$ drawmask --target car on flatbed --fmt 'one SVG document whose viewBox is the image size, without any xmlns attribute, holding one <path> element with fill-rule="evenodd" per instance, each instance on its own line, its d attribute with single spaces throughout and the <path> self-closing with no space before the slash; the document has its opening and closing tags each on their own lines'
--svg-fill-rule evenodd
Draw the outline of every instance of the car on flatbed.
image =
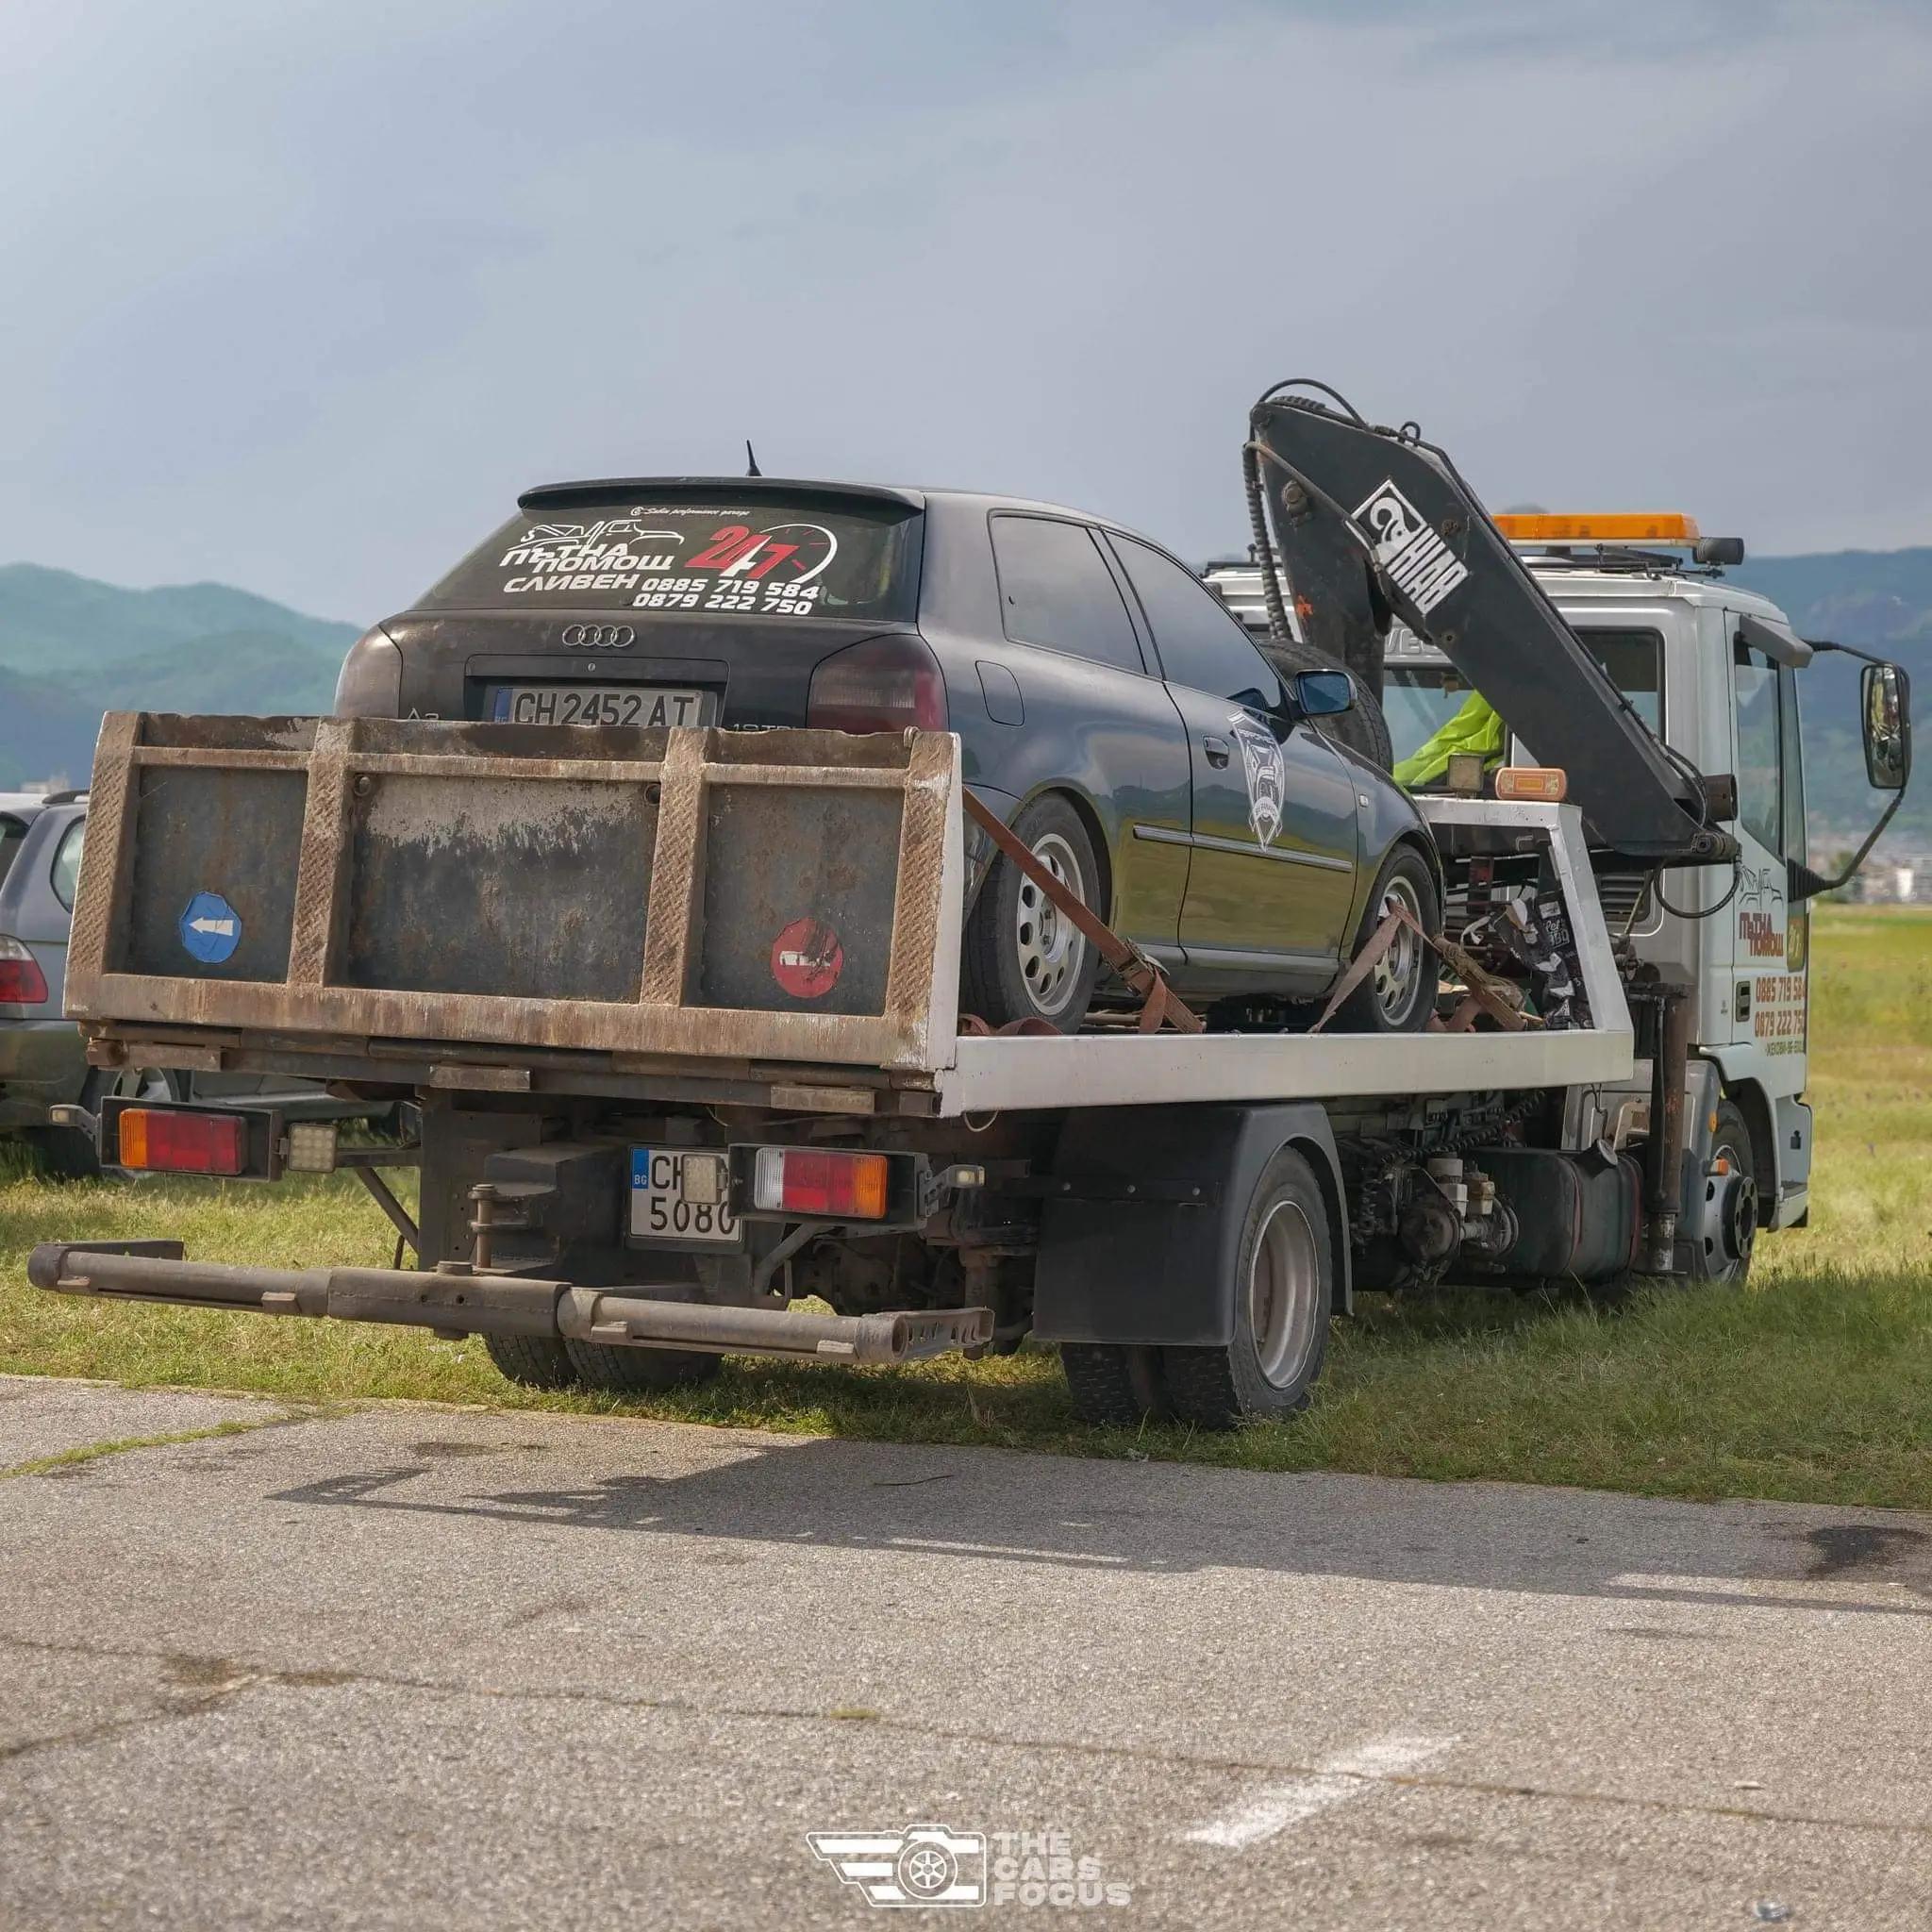
<svg viewBox="0 0 1932 1932">
<path fill-rule="evenodd" d="M 1013 497 L 758 478 L 631 478 L 530 490 L 516 514 L 408 609 L 371 630 L 350 652 L 338 690 L 337 714 L 548 724 L 954 730 L 959 735 L 965 781 L 1063 882 L 1197 1002 L 1309 1004 L 1325 996 L 1392 905 L 1434 930 L 1441 902 L 1441 873 L 1430 833 L 1389 774 L 1321 734 L 1312 723 L 1351 702 L 1349 681 L 1332 669 L 1283 677 L 1187 566 L 1143 536 L 1100 517 Z M 1068 1032 L 1119 991 L 1099 982 L 1100 958 L 1045 894 L 980 839 L 972 854 L 961 1005 L 996 1025 L 1031 1020 Z M 1434 1008 L 1433 958 L 1405 932 L 1349 999 L 1337 1024 L 1373 1033 L 1420 1030 Z"/>
</svg>

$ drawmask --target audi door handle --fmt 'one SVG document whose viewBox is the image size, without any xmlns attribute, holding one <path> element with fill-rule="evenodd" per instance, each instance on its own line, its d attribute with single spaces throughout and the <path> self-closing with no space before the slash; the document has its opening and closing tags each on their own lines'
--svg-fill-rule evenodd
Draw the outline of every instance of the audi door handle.
<svg viewBox="0 0 1932 1932">
<path fill-rule="evenodd" d="M 1208 763 L 1215 768 L 1225 768 L 1230 760 L 1232 747 L 1229 741 L 1216 736 L 1205 736 L 1202 741 Z"/>
</svg>

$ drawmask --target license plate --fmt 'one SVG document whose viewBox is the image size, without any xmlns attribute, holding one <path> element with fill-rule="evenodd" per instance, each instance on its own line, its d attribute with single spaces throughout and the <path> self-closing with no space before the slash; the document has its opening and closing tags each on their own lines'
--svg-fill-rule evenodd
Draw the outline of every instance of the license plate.
<svg viewBox="0 0 1932 1932">
<path fill-rule="evenodd" d="M 633 1238 L 680 1244 L 741 1246 L 743 1230 L 726 1204 L 688 1198 L 686 1167 L 692 1155 L 686 1151 L 633 1147 L 630 1229 Z M 714 1152 L 698 1156 L 708 1169 L 719 1158 Z"/>
<path fill-rule="evenodd" d="M 648 727 L 700 724 L 708 722 L 709 694 L 691 688 L 574 683 L 570 684 L 497 686 L 491 689 L 489 714 L 491 721 L 522 724 Z"/>
</svg>

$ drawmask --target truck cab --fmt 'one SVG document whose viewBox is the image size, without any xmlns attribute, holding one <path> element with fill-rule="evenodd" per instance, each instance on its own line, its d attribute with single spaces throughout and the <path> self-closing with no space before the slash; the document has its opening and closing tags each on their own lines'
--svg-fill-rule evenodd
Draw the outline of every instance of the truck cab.
<svg viewBox="0 0 1932 1932">
<path fill-rule="evenodd" d="M 1737 862 L 1654 871 L 1599 859 L 1598 889 L 1608 930 L 1663 977 L 1692 989 L 1692 1146 L 1720 1137 L 1734 1107 L 1747 1136 L 1760 1226 L 1801 1224 L 1807 1213 L 1812 1148 L 1811 1108 L 1806 1104 L 1810 920 L 1793 876 L 1806 866 L 1806 781 L 1800 690 L 1814 652 L 1770 600 L 1653 546 L 1697 540 L 1689 518 L 1646 519 L 1646 548 L 1554 541 L 1573 520 L 1497 518 L 1507 535 L 1526 526 L 1537 538 L 1516 543 L 1523 561 L 1645 725 L 1698 772 L 1735 778 L 1735 817 L 1724 820 L 1741 850 Z M 1397 770 L 1464 708 L 1473 689 L 1445 654 L 1396 621 L 1387 636 L 1382 704 Z M 1244 561 L 1210 564 L 1205 580 L 1258 637 L 1269 630 L 1258 569 Z M 1507 734 L 1488 765 L 1538 766 L 1537 747 Z M 1445 774 L 1419 791 L 1470 789 L 1472 773 Z"/>
</svg>

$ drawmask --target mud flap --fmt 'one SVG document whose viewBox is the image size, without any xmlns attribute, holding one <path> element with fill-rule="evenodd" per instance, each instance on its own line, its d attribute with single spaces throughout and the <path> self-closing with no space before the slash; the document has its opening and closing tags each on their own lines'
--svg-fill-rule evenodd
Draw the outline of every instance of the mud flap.
<svg viewBox="0 0 1932 1932">
<path fill-rule="evenodd" d="M 1222 1345 L 1232 1338 L 1237 1251 L 1255 1186 L 1278 1150 L 1293 1142 L 1314 1169 L 1329 1206 L 1331 1250 L 1339 1259 L 1338 1307 L 1350 1306 L 1351 1289 L 1345 1200 L 1332 1131 L 1320 1106 L 1305 1104 L 1087 1109 L 1070 1116 L 1057 1149 L 1052 1191 L 1043 1205 L 1035 1287 L 1034 1333 L 1041 1341 L 1160 1345 Z"/>
</svg>

